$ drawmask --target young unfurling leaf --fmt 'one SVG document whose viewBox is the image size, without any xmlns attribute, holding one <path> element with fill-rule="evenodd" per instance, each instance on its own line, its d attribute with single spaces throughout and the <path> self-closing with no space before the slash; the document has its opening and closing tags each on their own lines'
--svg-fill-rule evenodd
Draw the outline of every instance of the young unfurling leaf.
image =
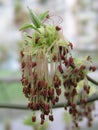
<svg viewBox="0 0 98 130">
<path fill-rule="evenodd" d="M 49 11 L 45 11 L 47 12 L 42 13 L 37 17 L 42 21 L 49 15 Z"/>
<path fill-rule="evenodd" d="M 30 12 L 30 17 L 33 23 L 36 27 L 36 28 L 40 28 L 41 24 L 40 18 L 39 20 L 38 18 L 32 11 L 28 6 L 29 14 Z"/>
<path fill-rule="evenodd" d="M 33 26 L 35 25 L 29 24 L 25 24 L 18 30 L 22 31 L 30 28 L 35 30 L 39 32 L 37 28 L 35 27 Z"/>
<path fill-rule="evenodd" d="M 29 28 L 33 28 L 33 25 L 29 24 L 25 24 L 18 30 L 22 31 L 20 30 L 25 30 Z"/>
</svg>

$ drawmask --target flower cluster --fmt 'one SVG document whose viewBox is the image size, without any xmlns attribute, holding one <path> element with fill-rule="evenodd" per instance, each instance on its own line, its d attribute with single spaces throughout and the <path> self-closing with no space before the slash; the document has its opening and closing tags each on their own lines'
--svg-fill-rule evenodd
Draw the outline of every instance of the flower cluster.
<svg viewBox="0 0 98 130">
<path fill-rule="evenodd" d="M 66 76 L 64 75 L 63 81 L 64 80 L 63 84 L 64 84 L 65 91 L 64 95 L 67 102 L 68 107 L 69 106 L 68 110 L 72 117 L 74 125 L 74 127 L 79 127 L 78 123 L 85 117 L 88 119 L 88 126 L 90 127 L 92 123 L 92 104 L 88 104 L 87 101 L 88 95 L 89 97 L 90 90 L 90 86 L 89 86 L 87 78 L 84 72 L 86 71 L 86 66 L 82 65 L 77 68 L 77 67 L 73 69 L 68 70 L 68 71 L 67 75 L 65 72 Z M 79 92 L 78 90 L 78 85 L 80 81 L 84 82 L 82 87 L 81 88 Z M 78 106 L 76 102 L 77 101 L 77 97 L 79 102 L 80 100 L 80 105 Z M 66 104 L 65 106 L 65 110 L 67 110 Z"/>
<path fill-rule="evenodd" d="M 23 30 L 28 28 L 32 28 L 34 29 L 32 37 L 25 33 L 25 42 L 22 47 L 20 54 L 21 58 L 21 63 L 22 77 L 21 81 L 23 86 L 23 92 L 29 102 L 27 107 L 33 111 L 40 110 L 41 112 L 40 116 L 41 120 L 40 124 L 43 124 L 45 120 L 45 117 L 48 116 L 49 120 L 52 121 L 54 120 L 52 112 L 52 108 L 55 104 L 59 102 L 59 98 L 62 92 L 62 87 L 64 87 L 64 96 L 66 100 L 66 102 L 69 107 L 69 112 L 72 116 L 73 122 L 76 127 L 78 127 L 78 123 L 79 119 L 84 117 L 85 115 L 88 119 L 88 126 L 92 125 L 91 124 L 92 119 L 91 114 L 91 109 L 89 105 L 87 103 L 87 96 L 89 95 L 90 87 L 88 84 L 86 76 L 88 71 L 95 71 L 96 68 L 93 66 L 87 67 L 90 63 L 90 57 L 88 57 L 82 61 L 77 63 L 77 59 L 76 61 L 71 54 L 71 50 L 73 49 L 73 44 L 64 39 L 64 38 L 61 27 L 57 25 L 49 24 L 45 24 L 45 22 L 52 16 L 49 16 L 49 12 L 46 12 L 37 17 L 34 13 L 29 9 L 30 14 L 33 24 L 27 24 L 20 29 Z M 85 83 L 81 89 L 81 93 L 80 94 L 77 90 L 78 84 L 81 80 Z M 82 95 L 80 97 L 81 106 L 77 106 L 76 102 L 77 96 Z M 32 120 L 34 122 L 36 121 L 36 117 L 37 116 L 33 115 Z M 65 104 L 65 109 L 67 109 L 66 105 Z"/>
</svg>

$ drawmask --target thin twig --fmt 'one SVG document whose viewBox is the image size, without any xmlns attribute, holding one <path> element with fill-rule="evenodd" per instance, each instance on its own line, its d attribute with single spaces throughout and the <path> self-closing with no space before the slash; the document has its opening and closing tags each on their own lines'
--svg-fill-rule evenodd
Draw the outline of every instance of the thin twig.
<svg viewBox="0 0 98 130">
<path fill-rule="evenodd" d="M 28 110 L 28 107 L 25 105 L 20 105 L 16 104 L 18 105 L 12 104 L 1 104 L 0 102 L 0 108 L 1 108 L 5 109 L 3 108 L 7 109 L 11 109 L 24 110 Z M 98 100 L 98 94 L 95 94 L 93 95 L 87 99 L 87 101 L 88 103 L 93 102 L 97 100 Z M 65 106 L 70 106 L 68 104 L 64 103 L 60 103 L 52 107 L 55 109 L 56 108 L 61 108 Z M 82 103 L 79 101 L 76 102 L 78 106 L 79 105 Z"/>
<path fill-rule="evenodd" d="M 87 79 L 91 82 L 96 85 L 98 85 L 98 82 L 93 79 L 87 75 Z"/>
</svg>

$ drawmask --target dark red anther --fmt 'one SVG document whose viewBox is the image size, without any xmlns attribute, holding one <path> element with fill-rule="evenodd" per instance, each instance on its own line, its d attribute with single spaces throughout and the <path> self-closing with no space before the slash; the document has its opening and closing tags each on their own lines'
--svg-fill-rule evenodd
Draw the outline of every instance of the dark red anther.
<svg viewBox="0 0 98 130">
<path fill-rule="evenodd" d="M 60 78 L 57 82 L 59 86 L 61 85 L 61 81 Z"/>
<path fill-rule="evenodd" d="M 59 97 L 61 94 L 61 89 L 59 88 L 56 89 L 56 93 Z"/>
<path fill-rule="evenodd" d="M 57 88 L 59 87 L 59 85 L 57 81 L 54 81 L 54 87 Z"/>
<path fill-rule="evenodd" d="M 53 115 L 49 115 L 49 120 L 52 121 L 54 120 Z"/>
<path fill-rule="evenodd" d="M 55 81 L 59 81 L 57 80 L 59 79 L 57 75 L 54 75 L 54 76 L 53 80 Z"/>
<path fill-rule="evenodd" d="M 20 51 L 21 58 L 22 57 L 24 57 L 23 51 Z"/>
<path fill-rule="evenodd" d="M 32 104 L 32 108 L 33 112 L 35 110 L 37 110 L 37 104 L 35 103 Z"/>
<path fill-rule="evenodd" d="M 69 65 L 73 64 L 73 60 L 72 56 L 70 57 L 69 58 Z"/>
<path fill-rule="evenodd" d="M 61 55 L 61 59 L 64 60 L 65 60 L 65 59 L 64 55 Z"/>
<path fill-rule="evenodd" d="M 72 71 L 75 73 L 79 72 L 79 70 L 80 69 L 76 68 Z"/>
<path fill-rule="evenodd" d="M 77 85 L 77 83 L 74 82 L 73 85 L 75 88 Z"/>
<path fill-rule="evenodd" d="M 89 120 L 88 122 L 88 127 L 91 127 L 92 125 L 92 124 Z"/>
<path fill-rule="evenodd" d="M 48 20 L 50 17 L 49 13 L 46 17 Z"/>
<path fill-rule="evenodd" d="M 65 57 L 66 52 L 64 47 L 63 50 L 63 54 Z"/>
<path fill-rule="evenodd" d="M 66 53 L 70 52 L 68 51 L 70 50 L 66 49 Z"/>
<path fill-rule="evenodd" d="M 37 77 L 37 73 L 33 72 L 33 77 L 36 82 Z"/>
<path fill-rule="evenodd" d="M 59 52 L 61 55 L 62 51 L 62 46 L 59 46 Z"/>
<path fill-rule="evenodd" d="M 50 109 L 45 109 L 44 112 L 45 115 L 49 115 L 50 111 Z"/>
<path fill-rule="evenodd" d="M 69 97 L 69 92 L 65 92 L 64 95 L 65 97 Z"/>
<path fill-rule="evenodd" d="M 89 70 L 94 72 L 96 69 L 96 67 L 95 66 L 91 66 L 90 65 Z"/>
<path fill-rule="evenodd" d="M 44 98 L 46 98 L 48 94 L 48 91 L 46 89 L 42 91 L 42 96 L 43 94 Z"/>
<path fill-rule="evenodd" d="M 27 88 L 25 87 L 23 87 L 23 93 L 26 93 L 27 92 Z"/>
<path fill-rule="evenodd" d="M 53 57 L 53 61 L 56 62 L 57 60 L 57 56 L 55 54 Z"/>
<path fill-rule="evenodd" d="M 71 109 L 70 107 L 69 112 L 71 115 L 73 111 L 72 112 L 72 108 Z"/>
<path fill-rule="evenodd" d="M 87 89 L 87 86 L 85 84 L 83 88 L 86 92 Z"/>
<path fill-rule="evenodd" d="M 52 99 L 52 103 L 54 106 L 56 102 L 55 99 Z"/>
<path fill-rule="evenodd" d="M 33 116 L 32 118 L 32 122 L 35 122 L 36 120 L 36 116 Z"/>
<path fill-rule="evenodd" d="M 32 62 L 32 68 L 36 66 L 36 62 Z"/>
<path fill-rule="evenodd" d="M 38 42 L 40 38 L 41 37 L 38 37 L 35 39 L 35 43 L 39 43 Z"/>
<path fill-rule="evenodd" d="M 49 105 L 50 104 L 44 104 L 44 107 L 46 110 L 50 108 Z"/>
<path fill-rule="evenodd" d="M 27 86 L 27 88 L 31 88 L 31 84 L 30 82 Z"/>
<path fill-rule="evenodd" d="M 63 70 L 61 64 L 60 66 L 59 64 L 58 69 L 60 72 L 61 73 L 63 73 Z"/>
<path fill-rule="evenodd" d="M 60 31 L 62 29 L 58 26 L 55 27 L 57 31 Z"/>
<path fill-rule="evenodd" d="M 33 97 L 35 95 L 35 91 L 32 87 L 30 90 L 30 93 Z"/>
<path fill-rule="evenodd" d="M 73 49 L 73 45 L 70 41 L 69 44 L 69 45 L 71 49 Z"/>
<path fill-rule="evenodd" d="M 22 85 L 27 85 L 28 84 L 28 80 L 25 78 L 23 78 L 21 79 Z"/>
<path fill-rule="evenodd" d="M 48 84 L 45 80 L 43 83 L 44 88 L 46 89 L 48 85 Z"/>
<path fill-rule="evenodd" d="M 21 68 L 24 69 L 25 65 L 25 62 L 22 62 L 21 64 Z"/>
<path fill-rule="evenodd" d="M 39 110 L 40 108 L 40 103 L 38 101 L 36 104 L 36 110 Z"/>
<path fill-rule="evenodd" d="M 41 102 L 39 103 L 41 108 L 44 109 L 44 104 L 45 103 Z"/>
<path fill-rule="evenodd" d="M 88 112 L 84 112 L 84 115 L 87 116 L 88 116 Z"/>
<path fill-rule="evenodd" d="M 40 116 L 41 119 L 45 120 L 45 116 L 46 115 L 42 114 Z"/>
<path fill-rule="evenodd" d="M 72 97 L 76 95 L 77 93 L 76 89 L 73 89 L 72 93 L 71 94 Z"/>
<path fill-rule="evenodd" d="M 59 101 L 59 97 L 57 96 L 56 95 L 55 102 L 58 102 Z"/>
<path fill-rule="evenodd" d="M 38 87 L 39 90 L 41 90 L 43 85 L 43 81 L 39 80 L 38 83 L 37 87 Z"/>
<path fill-rule="evenodd" d="M 40 124 L 43 125 L 44 123 L 44 119 L 41 119 L 41 120 Z"/>
<path fill-rule="evenodd" d="M 67 65 L 68 67 L 69 61 L 67 59 L 64 61 L 66 67 Z"/>
<path fill-rule="evenodd" d="M 74 110 L 76 108 L 76 104 L 73 104 L 71 105 Z"/>
<path fill-rule="evenodd" d="M 82 70 L 86 69 L 86 66 L 85 65 L 81 65 L 80 68 L 80 70 Z"/>
<path fill-rule="evenodd" d="M 32 104 L 33 103 L 28 103 L 28 108 L 30 108 L 31 110 Z"/>
<path fill-rule="evenodd" d="M 67 110 L 67 107 L 65 105 L 64 109 Z"/>
<path fill-rule="evenodd" d="M 87 88 L 86 93 L 89 94 L 90 92 L 89 88 L 88 90 Z"/>
<path fill-rule="evenodd" d="M 78 128 L 79 127 L 77 122 L 76 124 L 75 122 L 75 126 Z"/>
<path fill-rule="evenodd" d="M 84 99 L 82 99 L 82 102 L 85 106 L 87 103 L 88 102 Z"/>
<path fill-rule="evenodd" d="M 53 96 L 54 94 L 54 88 L 50 88 L 48 91 L 49 96 Z"/>
</svg>

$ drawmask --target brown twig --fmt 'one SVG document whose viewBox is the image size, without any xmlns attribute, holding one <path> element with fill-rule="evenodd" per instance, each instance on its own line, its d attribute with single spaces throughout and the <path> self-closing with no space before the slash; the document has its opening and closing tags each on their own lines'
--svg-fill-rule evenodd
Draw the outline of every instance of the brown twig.
<svg viewBox="0 0 98 130">
<path fill-rule="evenodd" d="M 24 110 L 28 110 L 27 106 L 25 105 L 20 105 L 16 104 L 18 105 L 12 104 L 1 104 L 0 102 L 0 108 L 7 109 L 11 109 Z M 88 103 L 93 102 L 97 100 L 98 100 L 98 94 L 95 94 L 90 97 L 88 97 L 87 101 Z M 52 107 L 55 109 L 56 108 L 61 108 L 65 106 L 67 106 L 68 108 L 69 105 L 65 103 L 60 103 Z M 80 101 L 76 101 L 77 105 L 80 105 L 82 103 Z"/>
</svg>

